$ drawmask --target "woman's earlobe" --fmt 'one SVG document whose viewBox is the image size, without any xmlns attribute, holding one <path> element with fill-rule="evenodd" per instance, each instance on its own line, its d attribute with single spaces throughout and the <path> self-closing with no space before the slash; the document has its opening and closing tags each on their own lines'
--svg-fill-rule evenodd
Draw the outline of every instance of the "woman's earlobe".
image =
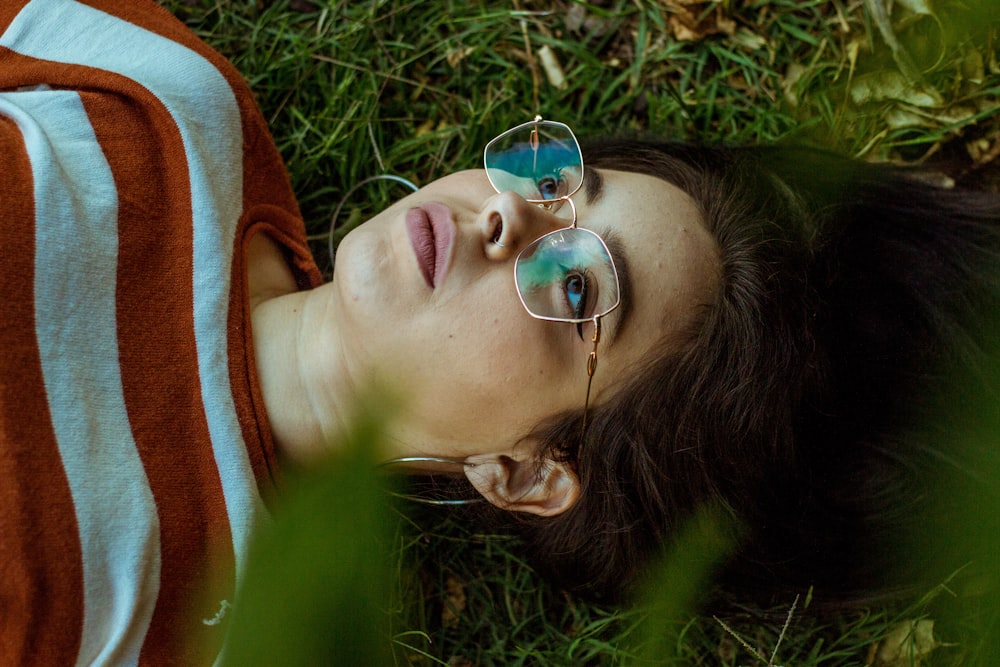
<svg viewBox="0 0 1000 667">
<path fill-rule="evenodd" d="M 541 516 L 554 516 L 566 511 L 576 503 L 580 494 L 580 484 L 576 473 L 568 464 L 547 459 L 540 463 L 536 459 L 519 460 L 510 456 L 489 454 L 470 456 L 466 460 L 465 474 L 469 481 L 486 500 L 502 509 L 529 513 Z"/>
</svg>

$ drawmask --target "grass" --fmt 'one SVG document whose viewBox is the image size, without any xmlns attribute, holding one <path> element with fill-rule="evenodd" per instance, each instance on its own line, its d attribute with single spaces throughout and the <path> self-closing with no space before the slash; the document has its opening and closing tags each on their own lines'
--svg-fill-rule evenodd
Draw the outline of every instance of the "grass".
<svg viewBox="0 0 1000 667">
<path fill-rule="evenodd" d="M 255 92 L 287 164 L 321 266 L 327 266 L 325 237 L 333 211 L 345 191 L 365 177 L 391 171 L 423 184 L 457 169 L 479 166 L 482 146 L 494 135 L 539 113 L 568 123 L 582 136 L 633 129 L 706 142 L 805 141 L 871 160 L 926 164 L 954 182 L 997 188 L 995 159 L 1000 151 L 1000 70 L 993 0 L 896 1 L 886 23 L 878 17 L 881 0 L 722 0 L 696 3 L 626 0 L 489 3 L 442 0 L 281 1 L 167 0 L 163 4 L 236 65 Z M 503 536 L 480 535 L 448 512 L 418 510 L 400 515 L 395 536 L 389 539 L 396 588 L 388 604 L 392 659 L 398 665 L 761 665 L 846 666 L 872 663 L 879 641 L 905 621 L 930 616 L 945 643 L 920 664 L 971 665 L 991 648 L 975 644 L 983 629 L 998 626 L 998 610 L 972 602 L 956 607 L 957 593 L 944 586 L 907 609 L 873 609 L 817 618 L 807 594 L 771 609 L 738 606 L 723 620 L 689 614 L 657 615 L 655 605 L 618 609 L 588 604 L 546 587 L 519 558 L 516 543 Z M 381 181 L 361 190 L 340 215 L 338 236 L 404 191 Z M 543 60 L 546 50 L 559 64 L 547 70 Z M 904 53 L 888 48 L 893 39 Z"/>
<path fill-rule="evenodd" d="M 858 0 L 785 0 L 701 3 L 703 40 L 678 42 L 668 9 L 676 2 L 529 3 L 389 2 L 293 2 L 201 0 L 171 0 L 165 4 L 238 67 L 255 91 L 290 170 L 310 231 L 323 234 L 341 194 L 362 178 L 387 171 L 407 176 L 419 184 L 461 168 L 479 166 L 481 146 L 498 133 L 539 113 L 569 123 L 582 136 L 633 129 L 702 141 L 739 143 L 794 139 L 805 140 L 871 159 L 909 161 L 945 158 L 947 170 L 961 176 L 979 170 L 967 146 L 984 158 L 993 156 L 998 145 L 1000 76 L 995 47 L 996 32 L 970 9 L 954 9 L 980 3 L 983 17 L 991 0 L 940 1 L 937 15 L 912 19 L 899 35 L 919 53 L 930 50 L 928 31 L 939 35 L 940 48 L 931 51 L 919 86 L 900 81 L 878 33 Z M 546 46 L 556 56 L 566 80 L 562 89 L 550 85 L 539 55 Z M 936 108 L 922 106 L 916 89 L 934 89 L 945 102 Z M 891 84 L 864 97 L 865 83 L 885 73 Z M 400 193 L 386 187 L 388 198 Z"/>
</svg>

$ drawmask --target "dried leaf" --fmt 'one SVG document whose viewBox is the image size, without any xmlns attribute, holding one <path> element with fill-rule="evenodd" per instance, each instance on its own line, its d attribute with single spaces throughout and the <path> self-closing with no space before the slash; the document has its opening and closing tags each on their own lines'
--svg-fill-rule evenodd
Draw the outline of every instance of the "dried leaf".
<svg viewBox="0 0 1000 667">
<path fill-rule="evenodd" d="M 797 62 L 791 62 L 786 70 L 785 76 L 781 84 L 783 92 L 784 98 L 789 105 L 794 108 L 798 106 L 799 101 L 798 96 L 796 91 L 798 82 L 806 71 L 806 68 Z"/>
<path fill-rule="evenodd" d="M 853 78 L 853 75 L 856 69 L 859 53 L 864 45 L 864 37 L 858 37 L 851 40 L 848 44 L 846 48 L 849 65 L 849 78 Z"/>
<path fill-rule="evenodd" d="M 911 110 L 903 108 L 896 108 L 888 111 L 884 116 L 884 122 L 887 127 L 891 129 L 898 129 L 920 127 L 925 127 L 929 125 L 923 117 Z"/>
<path fill-rule="evenodd" d="M 989 137 L 984 137 L 974 141 L 967 143 L 966 147 L 970 156 L 978 167 L 988 164 L 1000 158 L 1000 132 L 995 132 Z"/>
<path fill-rule="evenodd" d="M 991 146 L 989 139 L 982 137 L 966 143 L 966 148 L 969 155 L 976 164 L 982 161 L 984 156 L 987 155 L 990 150 Z"/>
<path fill-rule="evenodd" d="M 474 46 L 467 46 L 465 48 L 450 49 L 446 55 L 446 60 L 450 67 L 453 68 L 457 67 L 459 63 L 476 50 Z"/>
<path fill-rule="evenodd" d="M 584 40 L 600 38 L 609 32 L 615 29 L 615 20 L 611 17 L 602 17 L 589 13 L 584 4 L 572 3 L 564 13 L 564 24 L 567 30 L 580 35 Z"/>
<path fill-rule="evenodd" d="M 717 650 L 717 654 L 723 663 L 730 664 L 734 662 L 736 658 L 737 652 L 736 644 L 729 635 L 723 635 L 719 643 Z"/>
<path fill-rule="evenodd" d="M 915 108 L 897 107 L 886 113 L 885 122 L 888 127 L 894 129 L 913 127 L 927 128 L 932 127 L 958 126 L 974 117 L 977 111 L 972 107 L 960 105 L 956 105 L 942 110 L 931 110 Z"/>
<path fill-rule="evenodd" d="M 751 51 L 756 51 L 762 49 L 767 46 L 767 39 L 746 29 L 739 29 L 733 36 L 732 43 Z"/>
<path fill-rule="evenodd" d="M 587 18 L 587 11 L 583 4 L 572 4 L 565 13 L 564 18 L 564 23 L 567 29 L 573 32 L 579 32 Z"/>
<path fill-rule="evenodd" d="M 717 8 L 715 21 L 718 32 L 725 34 L 731 37 L 733 36 L 736 30 L 736 23 L 734 20 L 722 15 L 721 8 Z"/>
<path fill-rule="evenodd" d="M 679 41 L 699 41 L 710 35 L 719 34 L 724 34 L 732 37 L 736 30 L 736 25 L 735 21 L 724 15 L 722 10 L 722 6 L 715 1 L 697 0 L 661 0 L 669 13 L 668 24 L 675 38 Z"/>
<path fill-rule="evenodd" d="M 433 131 L 434 127 L 434 120 L 430 119 L 426 119 L 421 125 L 416 128 L 415 134 L 419 137 L 427 134 Z"/>
<path fill-rule="evenodd" d="M 895 0 L 900 6 L 904 7 L 912 13 L 927 16 L 936 17 L 930 6 L 930 0 Z"/>
<path fill-rule="evenodd" d="M 934 637 L 933 632 L 934 621 L 923 619 L 914 621 L 904 621 L 896 625 L 884 639 L 879 642 L 875 657 L 874 667 L 919 667 L 922 660 L 940 645 Z"/>
<path fill-rule="evenodd" d="M 466 609 L 466 596 L 464 590 L 464 584 L 452 575 L 448 575 L 445 584 L 446 600 L 442 610 L 442 625 L 445 627 L 453 627 L 457 625 L 461 614 Z"/>
<path fill-rule="evenodd" d="M 919 107 L 931 107 L 940 106 L 943 102 L 941 96 L 935 89 L 924 83 L 918 83 L 912 82 L 899 71 L 886 70 L 858 76 L 852 83 L 850 89 L 850 95 L 853 102 L 858 105 L 874 102 L 889 100 L 895 100 Z"/>
<path fill-rule="evenodd" d="M 548 45 L 544 45 L 539 49 L 538 53 L 543 69 L 550 84 L 557 89 L 565 89 L 566 83 L 564 72 L 554 52 Z"/>
<path fill-rule="evenodd" d="M 974 48 L 970 48 L 963 59 L 961 67 L 962 75 L 966 81 L 977 85 L 982 83 L 985 79 L 985 66 L 983 58 L 980 52 Z"/>
</svg>

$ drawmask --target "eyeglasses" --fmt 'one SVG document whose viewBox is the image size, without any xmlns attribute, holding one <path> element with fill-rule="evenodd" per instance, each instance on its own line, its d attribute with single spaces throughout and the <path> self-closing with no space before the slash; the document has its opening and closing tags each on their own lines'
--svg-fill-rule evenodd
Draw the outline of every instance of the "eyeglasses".
<svg viewBox="0 0 1000 667">
<path fill-rule="evenodd" d="M 554 213 L 565 204 L 569 206 L 572 218 L 568 227 L 545 234 L 521 250 L 516 259 L 514 268 L 516 292 L 528 314 L 537 319 L 575 324 L 582 339 L 582 324 L 589 322 L 594 324 L 593 347 L 587 362 L 588 379 L 582 428 L 586 429 L 592 381 L 597 364 L 597 348 L 601 335 L 601 319 L 620 305 L 620 290 L 618 273 L 607 245 L 597 233 L 578 227 L 576 209 L 571 197 L 582 187 L 584 171 L 582 155 L 577 138 L 566 124 L 536 118 L 511 129 L 489 141 L 484 150 L 484 164 L 490 183 L 498 193 L 510 191 Z"/>
</svg>

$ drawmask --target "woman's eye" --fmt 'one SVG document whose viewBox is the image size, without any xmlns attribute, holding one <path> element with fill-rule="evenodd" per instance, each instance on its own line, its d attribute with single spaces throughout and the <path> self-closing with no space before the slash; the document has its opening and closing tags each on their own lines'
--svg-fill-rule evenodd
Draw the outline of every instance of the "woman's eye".
<svg viewBox="0 0 1000 667">
<path fill-rule="evenodd" d="M 583 275 L 576 273 L 572 273 L 567 276 L 564 284 L 564 291 L 571 313 L 570 319 L 582 319 L 586 317 L 587 295 L 587 286 L 586 279 Z"/>
<path fill-rule="evenodd" d="M 552 176 L 543 178 L 538 181 L 537 186 L 541 199 L 549 200 L 558 198 L 560 195 L 559 191 L 560 189 L 558 179 Z"/>
<path fill-rule="evenodd" d="M 587 282 L 585 276 L 574 273 L 567 276 L 564 286 L 564 293 L 571 312 L 570 319 L 582 319 L 586 316 L 587 304 Z M 579 337 L 583 341 L 582 323 L 577 323 L 576 328 Z"/>
</svg>

